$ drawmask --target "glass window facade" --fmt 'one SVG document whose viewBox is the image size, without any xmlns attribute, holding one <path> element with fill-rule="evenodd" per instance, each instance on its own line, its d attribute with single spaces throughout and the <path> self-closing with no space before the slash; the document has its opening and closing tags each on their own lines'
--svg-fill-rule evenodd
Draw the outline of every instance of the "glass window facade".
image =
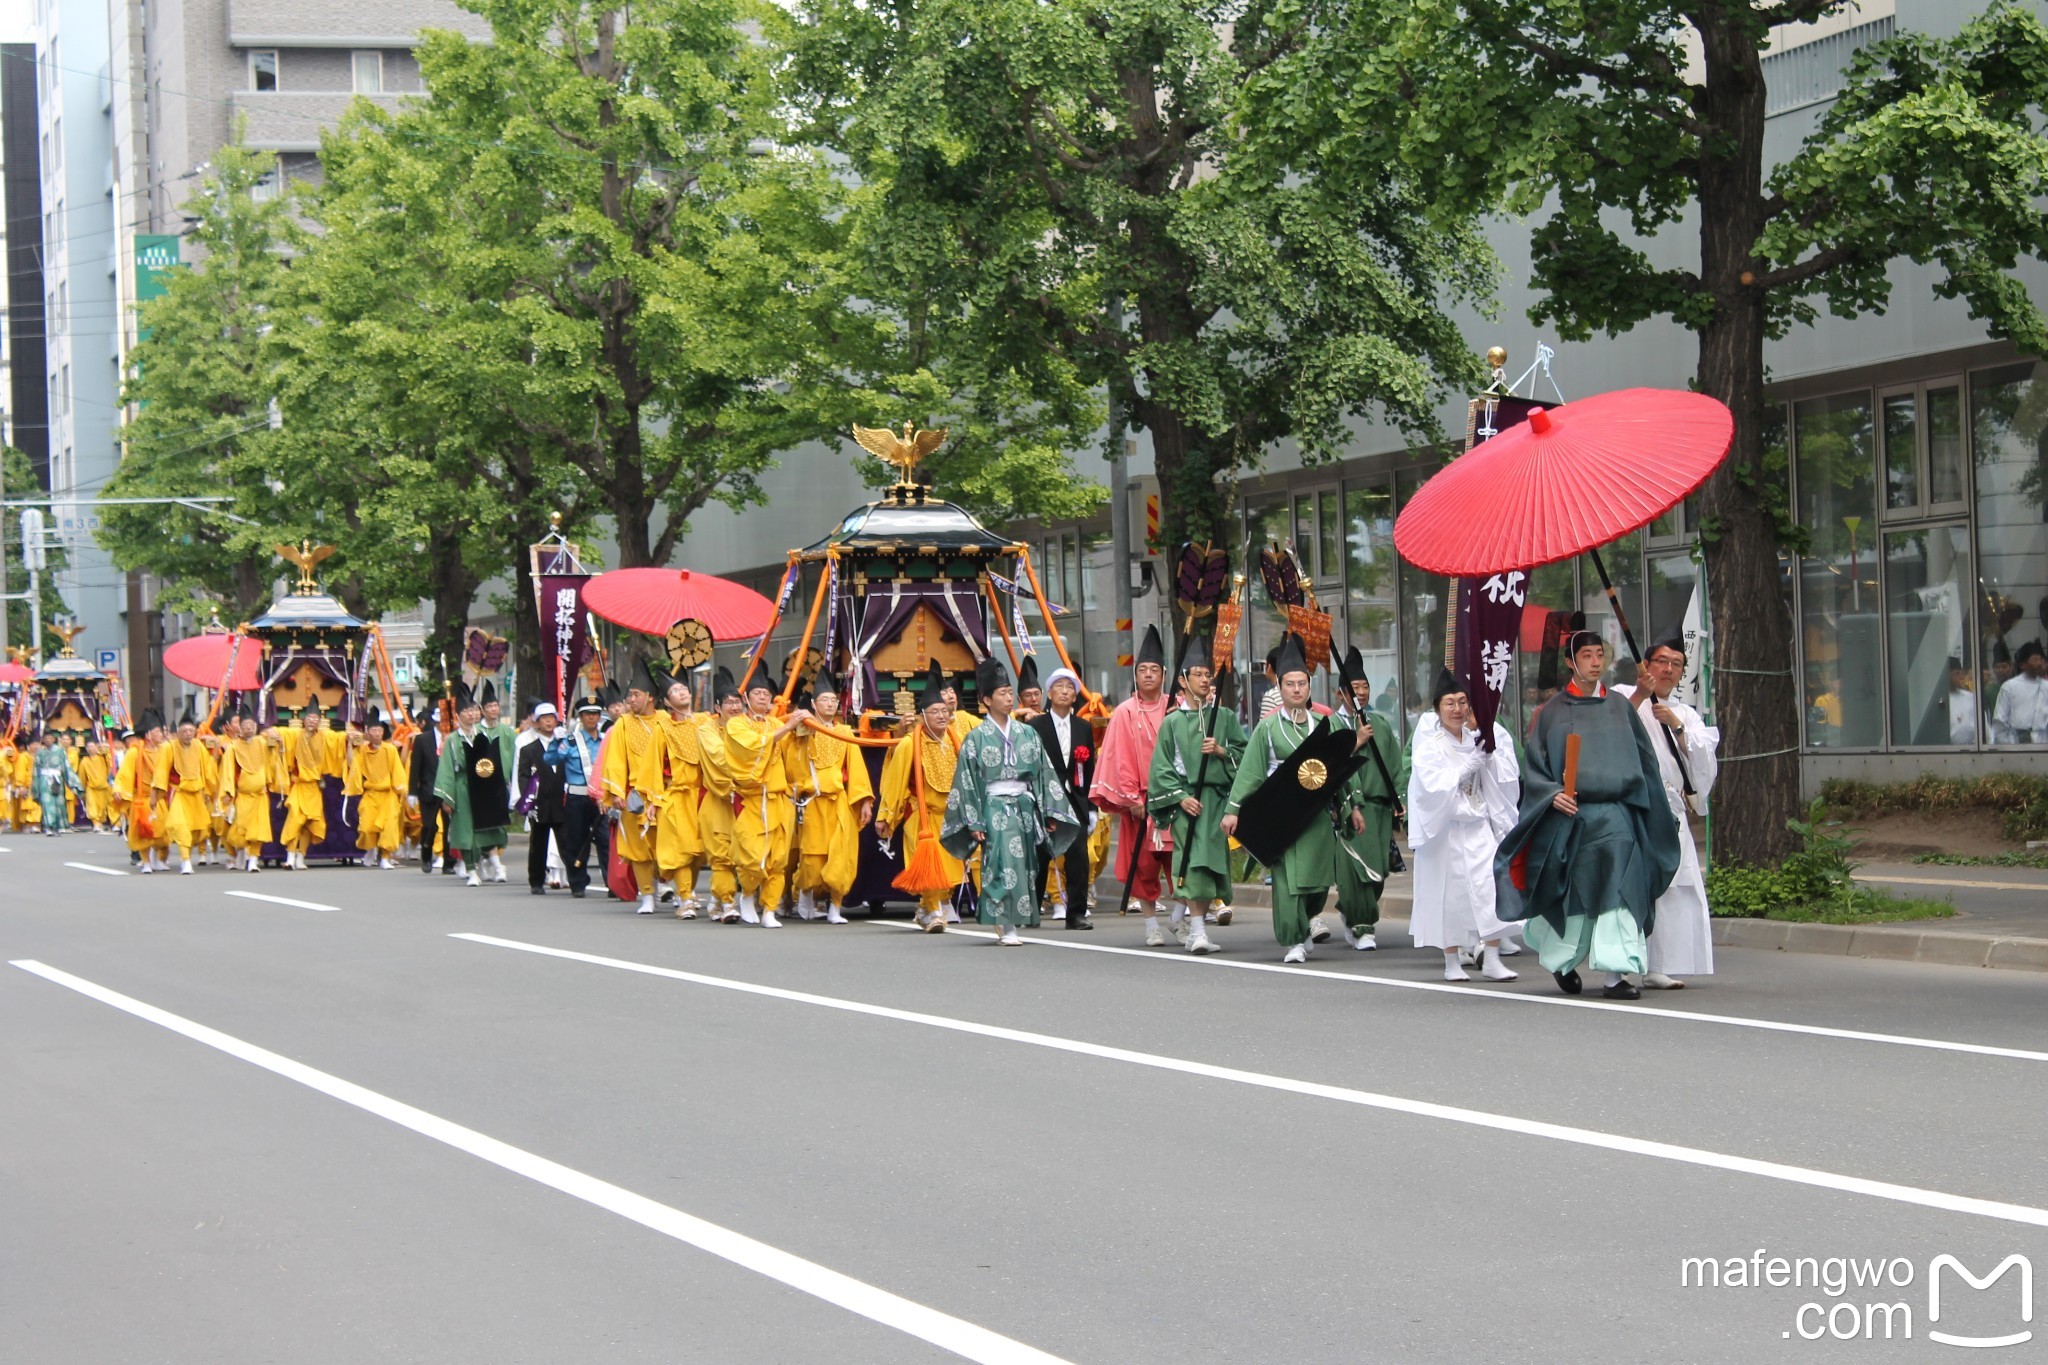
<svg viewBox="0 0 2048 1365">
<path fill-rule="evenodd" d="M 1996 713 L 1997 694 L 2024 645 L 2044 640 L 2044 608 L 2048 608 L 2048 365 L 2023 363 L 1975 373 L 1970 380 L 1971 463 L 1975 480 L 1976 531 L 1979 538 L 1977 609 L 1980 642 L 1978 691 L 1987 721 Z M 1987 740 L 2004 737 L 1987 729 Z"/>
<path fill-rule="evenodd" d="M 1802 558 L 1800 623 L 1807 745 L 1817 748 L 1878 748 L 1882 741 L 1878 631 L 1878 560 L 1873 534 L 1876 525 L 1875 436 L 1871 394 L 1864 391 L 1796 403 L 1794 410 L 1796 516 L 1809 537 L 1808 553 Z"/>
</svg>

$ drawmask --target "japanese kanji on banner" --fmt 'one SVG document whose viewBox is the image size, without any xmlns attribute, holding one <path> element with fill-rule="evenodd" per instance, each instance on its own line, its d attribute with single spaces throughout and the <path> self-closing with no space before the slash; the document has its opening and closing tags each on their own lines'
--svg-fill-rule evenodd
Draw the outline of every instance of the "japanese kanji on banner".
<svg viewBox="0 0 2048 1365">
<path fill-rule="evenodd" d="M 1490 753 L 1495 746 L 1492 728 L 1513 669 L 1516 643 L 1519 637 L 1529 581 L 1526 571 L 1510 569 L 1482 579 L 1467 578 L 1458 580 L 1455 672 L 1465 679 L 1482 743 Z"/>
</svg>

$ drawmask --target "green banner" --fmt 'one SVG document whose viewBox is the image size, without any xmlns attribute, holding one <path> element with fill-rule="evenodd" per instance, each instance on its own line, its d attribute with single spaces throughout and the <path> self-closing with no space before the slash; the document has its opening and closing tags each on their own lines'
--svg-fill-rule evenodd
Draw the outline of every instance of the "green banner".
<svg viewBox="0 0 2048 1365">
<path fill-rule="evenodd" d="M 180 263 L 180 238 L 175 235 L 138 235 L 135 239 L 135 298 L 139 301 L 146 301 L 163 296 L 168 291 L 163 277 Z"/>
</svg>

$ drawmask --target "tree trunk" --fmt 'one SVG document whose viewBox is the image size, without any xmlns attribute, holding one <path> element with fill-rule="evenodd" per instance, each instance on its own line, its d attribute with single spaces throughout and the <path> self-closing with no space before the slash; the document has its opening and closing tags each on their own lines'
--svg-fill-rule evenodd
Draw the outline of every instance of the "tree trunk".
<svg viewBox="0 0 2048 1365">
<path fill-rule="evenodd" d="M 1765 294 L 1752 283 L 1759 266 L 1752 251 L 1765 222 L 1763 191 L 1764 82 L 1754 38 L 1724 14 L 1701 27 L 1707 77 L 1699 111 L 1713 135 L 1702 149 L 1698 204 L 1701 221 L 1701 281 L 1714 300 L 1714 315 L 1699 333 L 1698 387 L 1729 406 L 1735 421 L 1730 457 L 1702 489 L 1706 572 L 1712 612 L 1714 698 L 1721 735 L 1721 767 L 1713 805 L 1729 817 L 1716 826 L 1716 853 L 1723 861 L 1774 866 L 1797 846 L 1787 824 L 1799 811 L 1798 696 L 1793 677 L 1792 624 L 1780 579 L 1778 529 L 1760 493 L 1774 476 L 1763 468 Z"/>
<path fill-rule="evenodd" d="M 431 695 L 446 695 L 448 680 L 461 676 L 464 637 L 480 579 L 463 564 L 461 533 L 446 529 L 433 534 L 428 543 L 432 562 L 434 624 L 424 643 L 419 662 L 419 676 L 430 681 L 421 690 Z"/>
</svg>

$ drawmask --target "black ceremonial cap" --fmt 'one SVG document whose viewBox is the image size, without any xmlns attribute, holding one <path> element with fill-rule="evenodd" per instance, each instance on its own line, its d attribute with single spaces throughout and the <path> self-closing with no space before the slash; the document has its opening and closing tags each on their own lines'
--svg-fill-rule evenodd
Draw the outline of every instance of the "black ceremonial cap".
<svg viewBox="0 0 2048 1365">
<path fill-rule="evenodd" d="M 374 726 L 389 728 L 387 719 L 380 709 L 373 704 L 366 707 L 363 723 L 365 729 Z"/>
<path fill-rule="evenodd" d="M 1017 675 L 1017 688 L 1019 693 L 1042 688 L 1035 654 L 1024 654 Z"/>
<path fill-rule="evenodd" d="M 179 719 L 179 725 L 190 724 L 197 725 L 199 721 L 194 697 L 188 695 L 185 702 L 185 707 Z"/>
<path fill-rule="evenodd" d="M 813 700 L 818 696 L 828 694 L 836 696 L 842 695 L 842 688 L 829 667 L 821 664 L 813 677 L 810 693 Z"/>
<path fill-rule="evenodd" d="M 1362 653 L 1356 645 L 1351 645 L 1342 657 L 1340 668 L 1340 676 L 1347 686 L 1354 682 L 1368 682 Z"/>
<path fill-rule="evenodd" d="M 1683 623 L 1679 622 L 1673 624 L 1650 643 L 1649 653 L 1661 648 L 1669 648 L 1683 656 L 1688 653 L 1684 634 Z"/>
<path fill-rule="evenodd" d="M 1470 696 L 1470 689 L 1466 682 L 1454 673 L 1448 667 L 1440 668 L 1432 694 L 1432 706 L 1438 705 L 1445 696 L 1460 693 Z"/>
<path fill-rule="evenodd" d="M 936 658 L 929 661 L 925 690 L 920 701 L 920 710 L 939 702 L 941 692 L 946 684 L 946 675 Z"/>
<path fill-rule="evenodd" d="M 1009 673 L 1003 664 L 991 654 L 980 659 L 976 666 L 976 689 L 983 703 L 997 690 L 1010 685 Z"/>
<path fill-rule="evenodd" d="M 467 682 L 458 677 L 450 682 L 453 699 L 458 710 L 467 709 L 475 703 L 475 698 Z"/>
<path fill-rule="evenodd" d="M 1213 671 L 1208 640 L 1202 633 L 1197 632 L 1190 635 L 1183 644 L 1177 669 L 1177 676 L 1185 676 L 1191 669 L 1200 668 Z"/>
<path fill-rule="evenodd" d="M 479 705 L 490 705 L 498 700 L 494 683 L 489 679 L 484 679 L 479 698 Z"/>
<path fill-rule="evenodd" d="M 1167 662 L 1161 636 L 1156 624 L 1148 624 L 1135 657 L 1135 665 L 1154 664 L 1164 668 Z"/>
<path fill-rule="evenodd" d="M 727 698 L 737 696 L 738 692 L 737 680 L 727 667 L 720 665 L 715 672 L 713 686 L 713 703 L 721 702 Z"/>
<path fill-rule="evenodd" d="M 657 680 L 649 663 L 643 658 L 635 657 L 632 662 L 629 675 L 628 688 L 642 691 L 651 696 L 658 696 Z"/>
<path fill-rule="evenodd" d="M 1278 656 L 1275 664 L 1276 676 L 1283 679 L 1290 673 L 1310 673 L 1302 643 L 1298 637 L 1290 632 L 1283 637 L 1277 652 Z"/>
</svg>

